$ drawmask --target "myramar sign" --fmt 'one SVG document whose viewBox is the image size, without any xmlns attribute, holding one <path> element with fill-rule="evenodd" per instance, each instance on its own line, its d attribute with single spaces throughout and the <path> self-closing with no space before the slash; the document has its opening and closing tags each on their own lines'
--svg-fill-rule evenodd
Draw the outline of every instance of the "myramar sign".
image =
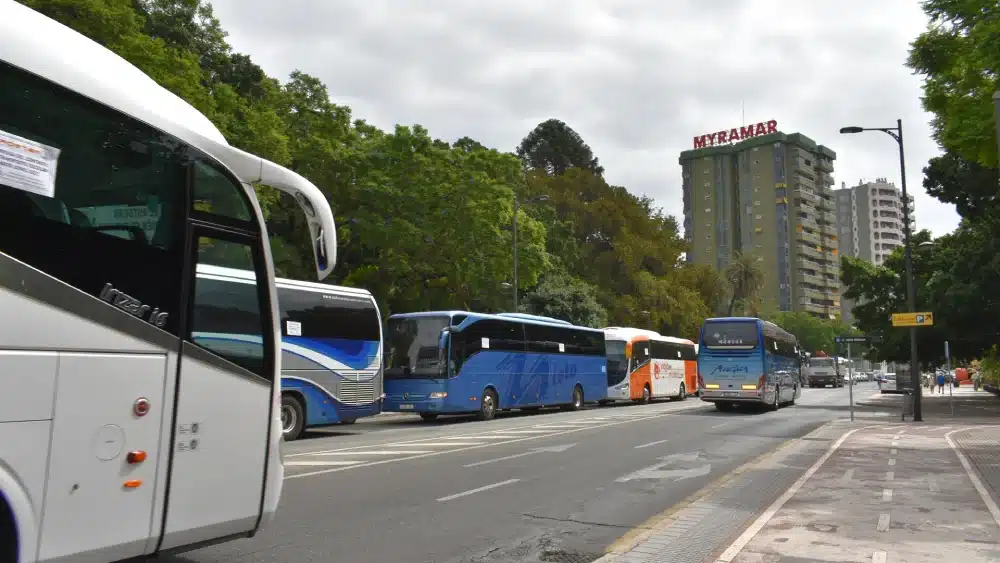
<svg viewBox="0 0 1000 563">
<path fill-rule="evenodd" d="M 694 137 L 694 148 L 696 149 L 726 144 L 740 141 L 755 137 L 777 132 L 777 120 L 770 120 L 768 121 L 729 129 Z"/>
</svg>

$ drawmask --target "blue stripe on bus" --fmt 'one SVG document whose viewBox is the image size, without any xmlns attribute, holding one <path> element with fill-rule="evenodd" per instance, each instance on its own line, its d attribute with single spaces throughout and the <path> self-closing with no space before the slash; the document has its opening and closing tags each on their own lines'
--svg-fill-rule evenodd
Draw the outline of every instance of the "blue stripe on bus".
<svg viewBox="0 0 1000 563">
<path fill-rule="evenodd" d="M 313 338 L 290 336 L 282 336 L 283 342 L 299 346 L 331 358 L 352 369 L 369 369 L 373 360 L 378 354 L 380 345 L 379 341 L 370 341 L 332 338 Z M 283 351 L 295 354 L 294 351 L 286 349 Z"/>
</svg>

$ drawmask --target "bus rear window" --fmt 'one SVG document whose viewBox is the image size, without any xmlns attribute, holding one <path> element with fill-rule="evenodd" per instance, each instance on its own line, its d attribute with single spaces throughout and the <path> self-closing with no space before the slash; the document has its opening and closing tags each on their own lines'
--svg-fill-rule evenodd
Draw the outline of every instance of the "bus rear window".
<svg viewBox="0 0 1000 563">
<path fill-rule="evenodd" d="M 757 324 L 752 322 L 715 322 L 704 325 L 702 343 L 706 348 L 715 349 L 752 349 L 758 346 L 759 336 Z"/>
</svg>

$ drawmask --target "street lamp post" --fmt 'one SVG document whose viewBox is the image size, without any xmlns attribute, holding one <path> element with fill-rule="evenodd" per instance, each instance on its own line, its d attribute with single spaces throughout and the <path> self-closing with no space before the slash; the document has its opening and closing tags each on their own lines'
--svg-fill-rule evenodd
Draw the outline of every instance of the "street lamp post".
<svg viewBox="0 0 1000 563">
<path fill-rule="evenodd" d="M 550 198 L 545 194 L 532 197 L 522 202 L 515 195 L 513 207 L 512 232 L 513 246 L 513 303 L 514 307 L 513 312 L 519 312 L 518 265 L 518 232 L 517 217 L 520 206 L 524 203 L 531 203 L 547 201 Z"/>
<path fill-rule="evenodd" d="M 893 128 L 865 128 L 854 126 L 840 128 L 840 134 L 853 134 L 868 131 L 881 131 L 893 137 L 897 142 L 899 149 L 899 156 L 901 175 L 901 187 L 904 204 L 904 255 L 907 297 L 907 312 L 916 312 L 915 282 L 913 276 L 912 265 L 911 244 L 910 202 L 907 192 L 902 119 L 897 119 L 897 126 Z M 913 421 L 918 422 L 922 421 L 921 387 L 917 344 L 917 326 L 909 327 L 910 335 L 910 372 L 913 400 Z"/>
<path fill-rule="evenodd" d="M 995 117 L 997 136 L 998 150 L 998 154 L 1000 154 L 1000 90 L 994 93 L 993 99 L 995 107 Z"/>
</svg>

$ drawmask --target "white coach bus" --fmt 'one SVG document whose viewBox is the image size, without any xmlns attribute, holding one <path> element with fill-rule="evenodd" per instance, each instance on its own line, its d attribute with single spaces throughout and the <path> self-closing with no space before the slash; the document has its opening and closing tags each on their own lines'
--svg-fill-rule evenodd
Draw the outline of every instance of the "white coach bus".
<svg viewBox="0 0 1000 563">
<path fill-rule="evenodd" d="M 263 218 L 252 184 L 259 182 L 294 195 L 309 220 L 319 279 L 327 276 L 335 264 L 335 225 L 330 207 L 317 187 L 287 169 L 232 147 L 206 117 L 122 59 L 86 37 L 11 0 L 0 0 L 0 563 L 108 561 L 179 550 L 253 534 L 274 516 L 282 486 L 278 307 L 272 259 Z M 258 338 L 238 347 L 193 342 L 192 336 L 220 305 L 200 302 L 196 269 L 203 264 L 254 271 L 257 300 L 237 314 Z"/>
</svg>

